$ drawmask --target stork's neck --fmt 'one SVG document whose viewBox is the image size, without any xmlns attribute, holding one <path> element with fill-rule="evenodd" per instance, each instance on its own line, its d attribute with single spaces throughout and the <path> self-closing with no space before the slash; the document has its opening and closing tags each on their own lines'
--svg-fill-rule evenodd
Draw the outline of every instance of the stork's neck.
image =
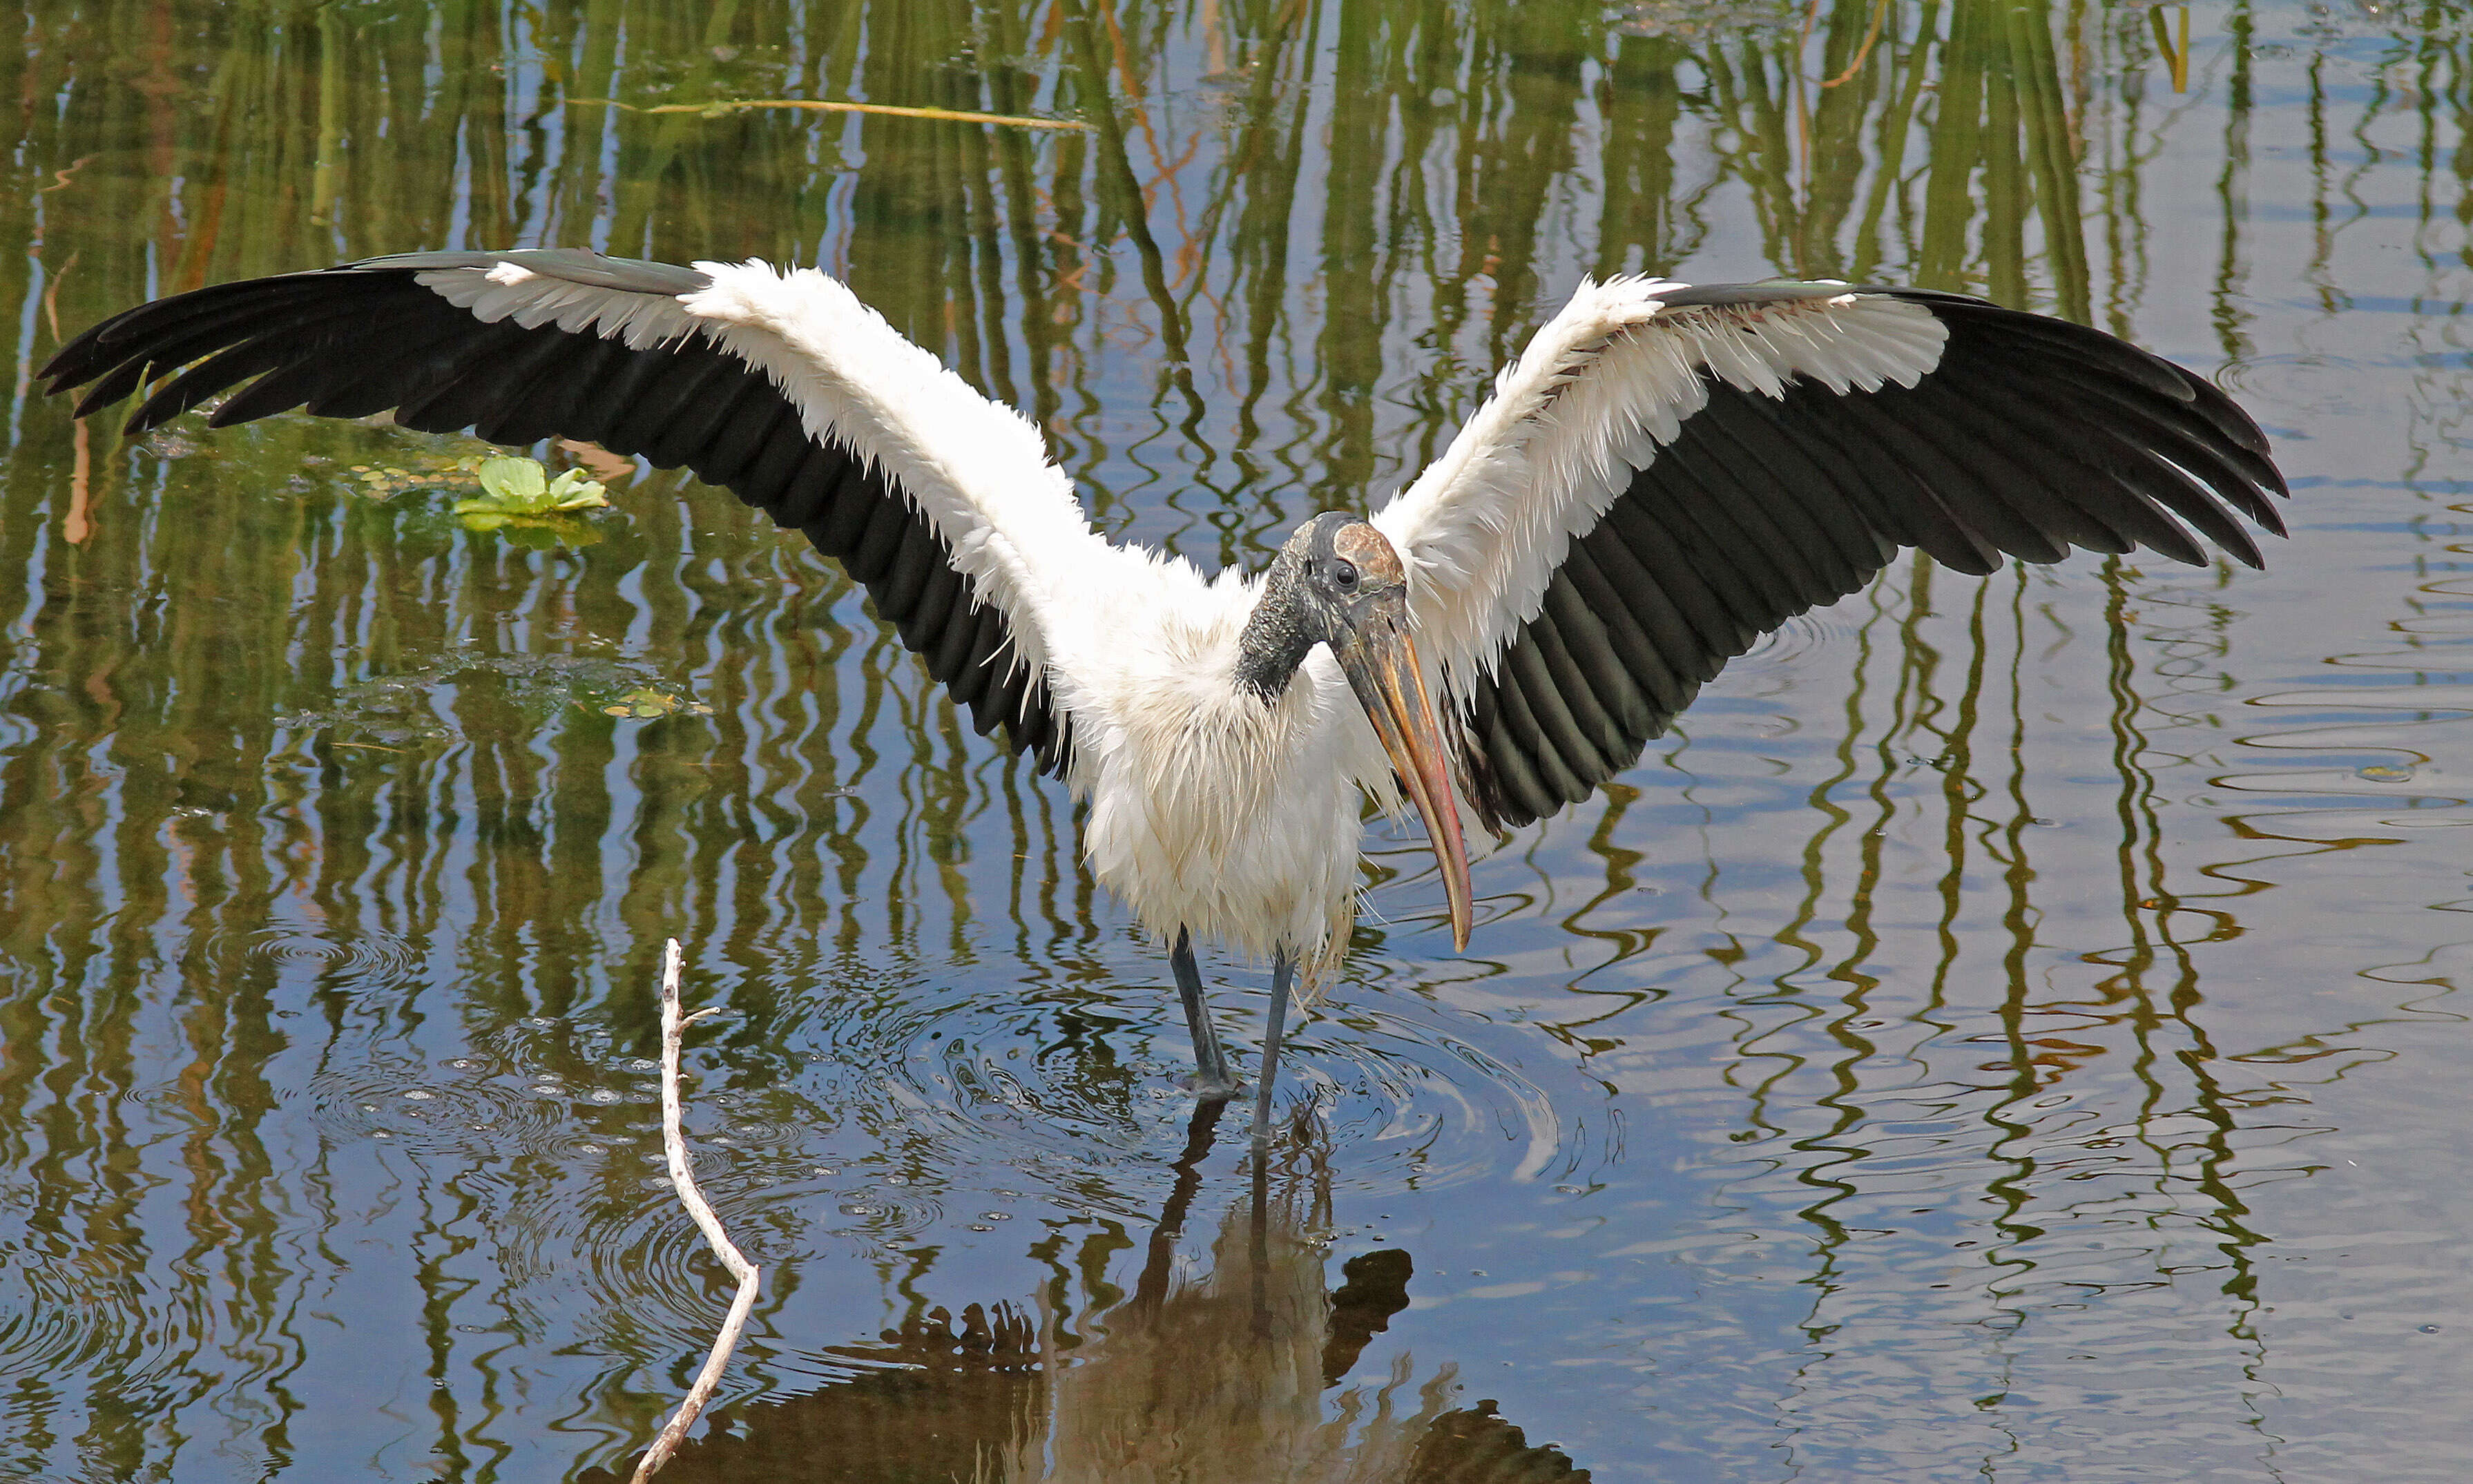
<svg viewBox="0 0 2473 1484">
<path fill-rule="evenodd" d="M 1270 570 L 1255 609 L 1240 635 L 1234 678 L 1236 688 L 1267 704 L 1276 703 L 1286 691 L 1300 666 L 1322 635 L 1313 632 L 1296 591 L 1292 560 L 1285 550 Z"/>
</svg>

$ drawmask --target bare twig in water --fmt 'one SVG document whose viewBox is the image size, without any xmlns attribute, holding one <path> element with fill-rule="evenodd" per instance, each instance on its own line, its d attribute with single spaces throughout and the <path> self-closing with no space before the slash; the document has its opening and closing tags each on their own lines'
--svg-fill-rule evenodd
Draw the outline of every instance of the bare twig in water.
<svg viewBox="0 0 2473 1484">
<path fill-rule="evenodd" d="M 693 113 L 713 116 L 747 109 L 798 109 L 831 112 L 850 112 L 1061 131 L 1087 131 L 1092 126 L 1081 121 L 917 107 L 820 100 L 718 100 L 709 102 L 638 106 L 607 99 L 575 98 L 566 101 L 572 106 L 607 106 L 627 111 L 655 114 Z"/>
<path fill-rule="evenodd" d="M 684 951 L 674 938 L 665 942 L 660 989 L 662 1030 L 662 1131 L 670 1176 L 680 1197 L 719 1259 L 738 1279 L 738 1287 L 726 1321 L 715 1338 L 705 1364 L 680 1408 L 662 1429 L 634 1473 L 631 1484 L 642 1484 L 667 1462 L 713 1393 L 738 1340 L 758 1291 L 760 1269 L 747 1260 L 731 1240 L 696 1185 L 682 1128 L 680 1082 L 683 1030 L 688 1023 L 717 1012 L 710 1008 L 682 1017 L 680 993 Z"/>
</svg>

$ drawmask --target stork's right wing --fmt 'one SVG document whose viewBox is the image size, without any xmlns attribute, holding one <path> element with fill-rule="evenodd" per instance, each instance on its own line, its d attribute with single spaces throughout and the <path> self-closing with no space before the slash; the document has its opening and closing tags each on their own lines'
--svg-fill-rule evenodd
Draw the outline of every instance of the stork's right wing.
<svg viewBox="0 0 2473 1484">
<path fill-rule="evenodd" d="M 1411 606 L 1423 652 L 1439 669 L 1466 732 L 1474 804 L 1497 823 L 1523 824 L 1582 800 L 1636 758 L 1725 662 L 1792 616 L 1858 590 L 1906 545 L 1966 572 L 1988 573 L 2005 557 L 2055 562 L 2075 547 L 2117 553 L 2143 547 L 2190 563 L 2204 561 L 2201 537 L 2252 566 L 2261 555 L 2244 521 L 2281 534 L 2271 498 L 2286 491 L 2257 424 L 2205 379 L 2091 327 L 1933 291 L 1795 282 L 1705 286 L 1622 278 L 1583 289 L 1533 340 L 1441 458 L 1374 520 L 1411 562 Z"/>
<path fill-rule="evenodd" d="M 1035 427 L 1017 413 L 984 398 L 825 274 L 712 262 L 684 268 L 563 250 L 413 253 L 211 287 L 141 305 L 85 330 L 43 367 L 55 392 L 97 381 L 76 409 L 81 417 L 170 374 L 130 419 L 131 432 L 149 430 L 246 381 L 208 419 L 218 427 L 302 406 L 324 416 L 361 417 L 392 409 L 402 425 L 520 446 L 553 436 L 586 441 L 721 485 L 840 562 L 984 733 L 998 726 L 1047 773 L 1067 767 L 1071 723 L 1046 682 L 1051 606 L 1090 587 L 1093 574 L 1125 556 L 1092 530 Z"/>
</svg>

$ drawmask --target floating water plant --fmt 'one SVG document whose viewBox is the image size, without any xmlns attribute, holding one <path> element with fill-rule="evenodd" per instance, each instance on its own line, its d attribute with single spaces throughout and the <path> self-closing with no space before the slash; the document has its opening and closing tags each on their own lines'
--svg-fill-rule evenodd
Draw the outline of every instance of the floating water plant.
<svg viewBox="0 0 2473 1484">
<path fill-rule="evenodd" d="M 481 462 L 476 472 L 484 494 L 457 501 L 452 512 L 468 531 L 483 532 L 503 530 L 510 539 L 528 546 L 585 545 L 598 539 L 589 527 L 570 517 L 581 511 L 609 505 L 604 486 L 578 469 L 564 470 L 552 480 L 540 461 L 518 457 L 492 457 Z"/>
<path fill-rule="evenodd" d="M 601 708 L 605 713 L 612 716 L 649 719 L 678 713 L 711 715 L 711 707 L 651 686 L 643 686 L 628 692 Z"/>
<path fill-rule="evenodd" d="M 469 529 L 486 530 L 519 517 L 554 515 L 608 506 L 605 488 L 579 469 L 570 468 L 550 479 L 543 465 L 533 459 L 517 457 L 493 457 L 481 462 L 476 475 L 485 492 L 481 497 L 459 500 L 452 509 Z"/>
</svg>

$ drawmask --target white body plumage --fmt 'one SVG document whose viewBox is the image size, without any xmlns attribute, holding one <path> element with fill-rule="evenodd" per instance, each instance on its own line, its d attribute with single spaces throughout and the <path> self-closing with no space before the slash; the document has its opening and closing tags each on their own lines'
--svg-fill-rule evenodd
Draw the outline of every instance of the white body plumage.
<svg viewBox="0 0 2473 1484">
<path fill-rule="evenodd" d="M 1053 629 L 1061 699 L 1076 715 L 1076 749 L 1069 782 L 1090 806 L 1082 842 L 1092 874 L 1163 938 L 1186 927 L 1252 956 L 1268 957 L 1285 944 L 1299 955 L 1310 984 L 1329 953 L 1343 945 L 1355 910 L 1363 794 L 1397 802 L 1389 763 L 1332 655 L 1316 650 L 1283 695 L 1268 703 L 1235 684 L 1240 638 L 1262 584 L 1229 573 L 1212 584 L 1180 562 L 1148 564 L 1150 570 L 1079 605 Z"/>
</svg>

